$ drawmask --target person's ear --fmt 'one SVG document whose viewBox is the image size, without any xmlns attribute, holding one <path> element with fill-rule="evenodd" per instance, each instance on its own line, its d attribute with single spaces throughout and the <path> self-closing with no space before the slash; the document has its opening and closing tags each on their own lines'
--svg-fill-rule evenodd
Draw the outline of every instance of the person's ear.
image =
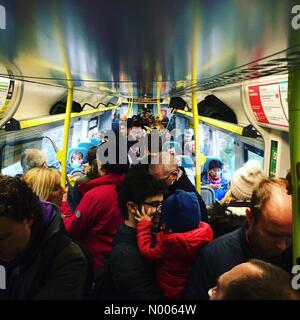
<svg viewBox="0 0 300 320">
<path fill-rule="evenodd" d="M 253 223 L 253 218 L 252 213 L 250 208 L 246 208 L 246 218 L 248 225 L 252 225 Z"/>
<path fill-rule="evenodd" d="M 32 225 L 34 221 L 33 217 L 28 217 L 30 218 L 27 218 L 23 220 L 24 225 L 26 225 L 30 228 Z"/>
<path fill-rule="evenodd" d="M 172 172 L 172 176 L 174 179 L 173 178 L 174 182 L 177 178 L 179 173 L 178 170 L 176 170 Z"/>
<path fill-rule="evenodd" d="M 135 216 L 136 214 L 137 209 L 137 205 L 133 202 L 132 203 L 131 201 L 127 203 L 127 209 L 129 213 Z"/>
</svg>

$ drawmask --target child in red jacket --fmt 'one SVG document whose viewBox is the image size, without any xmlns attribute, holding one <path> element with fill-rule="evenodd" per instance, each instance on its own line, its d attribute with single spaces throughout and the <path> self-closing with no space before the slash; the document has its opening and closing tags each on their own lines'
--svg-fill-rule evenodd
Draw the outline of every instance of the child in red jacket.
<svg viewBox="0 0 300 320">
<path fill-rule="evenodd" d="M 163 230 L 156 234 L 156 246 L 151 245 L 153 242 L 151 231 L 152 224 L 151 219 L 145 212 L 142 206 L 142 213 L 138 212 L 136 218 L 138 220 L 137 229 L 137 240 L 139 249 L 143 256 L 148 259 L 157 263 L 156 270 L 156 275 L 159 285 L 168 299 L 177 299 L 181 298 L 186 286 L 189 275 L 197 257 L 199 249 L 206 244 L 213 240 L 213 232 L 208 224 L 200 221 L 200 207 L 195 193 L 181 190 L 176 190 L 174 194 L 170 196 L 164 201 L 161 211 L 161 218 Z"/>
</svg>

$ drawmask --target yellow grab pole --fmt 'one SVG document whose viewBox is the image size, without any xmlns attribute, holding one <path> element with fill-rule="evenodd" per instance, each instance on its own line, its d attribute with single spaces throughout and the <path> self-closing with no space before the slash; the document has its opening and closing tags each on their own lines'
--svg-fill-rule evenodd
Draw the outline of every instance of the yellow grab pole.
<svg viewBox="0 0 300 320">
<path fill-rule="evenodd" d="M 159 119 L 162 119 L 162 115 L 160 101 L 161 85 L 160 81 L 158 82 L 157 83 L 157 110 Z"/>
<path fill-rule="evenodd" d="M 61 163 L 62 168 L 61 181 L 62 187 L 66 187 L 66 173 L 67 163 L 68 143 L 70 123 L 73 99 L 73 87 L 72 76 L 70 68 L 69 60 L 65 44 L 63 30 L 61 23 L 58 17 L 58 15 L 54 15 L 54 33 L 60 48 L 61 52 L 61 58 L 63 62 L 66 77 L 68 93 L 64 125 L 63 146 L 62 150 L 57 152 L 57 158 Z M 56 12 L 58 9 L 56 4 L 52 7 Z"/>
<path fill-rule="evenodd" d="M 196 90 L 197 89 L 193 88 L 192 95 L 192 99 L 193 119 L 194 135 L 195 143 L 195 147 L 196 165 L 195 170 L 196 168 L 196 188 L 199 193 L 201 190 L 201 162 L 200 141 L 200 132 L 199 127 L 198 112 L 196 94 Z"/>
<path fill-rule="evenodd" d="M 198 18 L 197 20 L 197 15 L 194 15 L 194 22 L 193 45 L 192 68 L 192 77 L 191 81 L 192 87 L 192 105 L 193 123 L 194 131 L 195 147 L 196 165 L 195 169 L 196 177 L 196 188 L 199 193 L 201 192 L 201 168 L 200 135 L 198 115 L 197 101 L 196 92 L 197 88 L 198 64 L 198 49 L 200 30 L 200 24 Z"/>
<path fill-rule="evenodd" d="M 73 96 L 73 87 L 72 80 L 68 80 L 68 92 L 66 110 L 64 126 L 63 146 L 62 153 L 62 180 L 61 178 L 62 186 L 65 187 L 66 185 L 66 179 L 67 159 L 68 149 L 69 133 L 71 114 L 72 110 Z"/>
</svg>

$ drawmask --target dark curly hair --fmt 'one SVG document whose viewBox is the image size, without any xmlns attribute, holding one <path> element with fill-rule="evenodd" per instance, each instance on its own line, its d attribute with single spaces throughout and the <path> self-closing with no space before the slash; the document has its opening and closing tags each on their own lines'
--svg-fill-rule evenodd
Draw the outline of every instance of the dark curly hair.
<svg viewBox="0 0 300 320">
<path fill-rule="evenodd" d="M 166 186 L 164 182 L 157 180 L 147 173 L 143 172 L 130 172 L 126 177 L 124 183 L 118 187 L 118 201 L 119 207 L 125 220 L 129 219 L 128 218 L 127 203 L 132 202 L 136 203 L 137 205 L 141 205 L 146 198 L 155 196 L 166 193 Z"/>
<path fill-rule="evenodd" d="M 33 218 L 35 222 L 41 218 L 42 210 L 38 197 L 31 189 L 27 184 L 27 183 L 19 178 L 3 175 L 0 174 L 0 216 L 4 216 L 8 218 L 17 222 L 20 222 L 27 218 Z"/>
</svg>

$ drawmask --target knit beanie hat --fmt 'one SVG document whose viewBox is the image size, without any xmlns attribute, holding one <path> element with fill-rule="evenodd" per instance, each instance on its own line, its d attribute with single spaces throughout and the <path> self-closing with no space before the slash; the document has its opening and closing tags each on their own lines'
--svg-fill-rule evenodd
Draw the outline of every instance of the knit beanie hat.
<svg viewBox="0 0 300 320">
<path fill-rule="evenodd" d="M 240 200 L 250 200 L 254 189 L 263 177 L 264 179 L 264 173 L 262 168 L 260 164 L 257 160 L 250 160 L 245 163 L 243 167 L 239 168 L 234 174 L 231 180 L 230 190 L 233 196 Z"/>
<path fill-rule="evenodd" d="M 166 229 L 170 229 L 174 232 L 178 233 L 185 232 L 192 230 L 198 227 L 200 220 L 201 213 L 200 212 L 200 208 L 197 197 L 194 192 L 188 192 L 178 189 L 175 193 L 168 197 L 164 202 L 162 206 L 162 210 L 161 215 L 162 223 L 165 224 Z"/>
</svg>

